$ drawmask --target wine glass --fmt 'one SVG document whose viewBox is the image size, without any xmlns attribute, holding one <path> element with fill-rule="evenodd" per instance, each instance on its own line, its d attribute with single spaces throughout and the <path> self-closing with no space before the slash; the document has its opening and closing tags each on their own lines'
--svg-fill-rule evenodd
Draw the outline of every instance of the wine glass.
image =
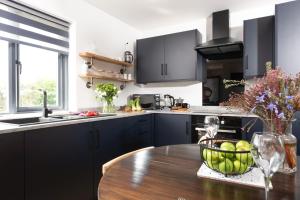
<svg viewBox="0 0 300 200">
<path fill-rule="evenodd" d="M 205 116 L 204 123 L 205 124 L 204 127 L 205 128 L 207 133 L 210 138 L 214 138 L 216 135 L 218 131 L 219 127 L 219 122 L 220 124 L 218 116 Z"/>
<path fill-rule="evenodd" d="M 269 185 L 272 177 L 273 175 L 279 168 L 282 164 L 284 160 L 285 156 L 285 152 L 283 142 L 281 138 L 277 135 L 273 133 L 269 132 L 266 132 L 262 133 L 254 133 L 254 134 L 251 141 L 252 145 L 251 149 L 251 153 L 256 164 L 262 171 L 264 175 L 265 185 L 265 199 L 268 200 Z"/>
</svg>

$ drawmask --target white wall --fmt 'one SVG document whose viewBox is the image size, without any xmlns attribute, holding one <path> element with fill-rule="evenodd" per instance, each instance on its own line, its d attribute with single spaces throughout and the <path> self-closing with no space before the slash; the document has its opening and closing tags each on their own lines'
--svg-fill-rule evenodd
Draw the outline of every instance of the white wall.
<svg viewBox="0 0 300 200">
<path fill-rule="evenodd" d="M 126 103 L 126 99 L 129 95 L 134 93 L 143 94 L 169 94 L 177 98 L 181 97 L 182 98 L 193 106 L 202 106 L 202 82 L 177 82 L 175 83 L 155 83 L 144 85 L 139 86 L 132 84 L 128 86 L 121 94 L 120 92 L 118 104 L 122 105 Z M 206 33 L 206 21 L 203 19 L 199 19 L 199 20 L 183 24 L 179 24 L 175 26 L 170 26 L 154 30 L 148 31 L 143 33 L 139 38 L 144 38 L 173 33 L 190 30 L 194 29 L 198 29 L 202 35 L 202 37 L 205 41 Z"/>
<path fill-rule="evenodd" d="M 198 29 L 202 34 L 204 42 L 206 39 L 206 19 L 197 19 L 191 22 L 149 31 L 143 33 L 111 16 L 82 0 L 23 0 L 23 2 L 67 20 L 72 23 L 71 32 L 69 65 L 70 77 L 70 109 L 73 110 L 96 107 L 100 105 L 95 99 L 93 90 L 85 88 L 85 81 L 78 77 L 83 60 L 77 55 L 82 51 L 94 51 L 97 53 L 111 57 L 122 57 L 124 50 L 124 44 L 129 41 L 129 50 L 133 52 L 136 39 L 194 29 Z M 202 106 L 202 83 L 197 83 L 186 82 L 182 83 L 152 84 L 142 86 L 138 86 L 131 83 L 119 94 L 119 98 L 116 102 L 117 106 L 126 104 L 128 95 L 135 93 L 151 93 L 170 94 L 176 97 L 181 97 L 194 106 Z M 260 8 L 253 10 L 249 10 L 231 13 L 231 36 L 242 39 L 243 34 L 242 29 L 243 20 L 253 18 L 270 15 L 274 13 L 274 5 L 268 7 Z"/>
<path fill-rule="evenodd" d="M 89 108 L 98 107 L 100 104 L 96 102 L 93 90 L 85 88 L 86 82 L 78 76 L 80 72 L 83 61 L 78 55 L 80 51 L 94 51 L 99 54 L 111 57 L 122 57 L 124 50 L 124 44 L 129 41 L 129 50 L 133 51 L 135 39 L 140 37 L 140 32 L 132 27 L 111 16 L 81 0 L 32 0 L 23 0 L 22 2 L 44 11 L 51 13 L 72 23 L 71 30 L 69 64 L 69 83 L 70 87 L 69 102 L 69 106 L 70 110 L 76 110 L 80 108 Z"/>
</svg>

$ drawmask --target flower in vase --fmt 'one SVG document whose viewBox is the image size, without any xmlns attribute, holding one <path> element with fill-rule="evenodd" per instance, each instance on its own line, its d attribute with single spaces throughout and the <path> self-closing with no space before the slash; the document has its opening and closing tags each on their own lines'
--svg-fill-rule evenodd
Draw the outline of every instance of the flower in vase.
<svg viewBox="0 0 300 200">
<path fill-rule="evenodd" d="M 284 73 L 281 69 L 273 69 L 267 71 L 265 75 L 261 78 L 256 79 L 256 82 L 241 94 L 232 94 L 228 102 L 223 103 L 223 105 L 239 109 L 243 111 L 250 112 L 257 115 L 264 120 L 270 120 L 274 119 L 278 125 L 278 132 L 283 133 L 284 131 L 281 125 L 280 126 L 281 121 L 286 121 L 291 122 L 296 111 L 300 111 L 300 73 L 295 76 L 288 75 Z M 287 122 L 282 122 L 283 124 Z"/>
</svg>

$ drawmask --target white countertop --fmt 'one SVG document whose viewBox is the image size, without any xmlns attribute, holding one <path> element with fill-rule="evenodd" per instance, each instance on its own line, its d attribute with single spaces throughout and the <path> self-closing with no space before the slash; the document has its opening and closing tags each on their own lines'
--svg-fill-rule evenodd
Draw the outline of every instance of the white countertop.
<svg viewBox="0 0 300 200">
<path fill-rule="evenodd" d="M 13 124 L 6 123 L 0 122 L 0 134 L 16 132 L 29 130 L 45 128 L 52 127 L 67 125 L 82 123 L 113 119 L 143 115 L 156 113 L 165 114 L 173 114 L 196 115 L 213 115 L 222 116 L 245 117 L 258 117 L 252 114 L 243 113 L 237 110 L 229 110 L 223 107 L 204 107 L 195 107 L 188 111 L 184 112 L 177 112 L 165 110 L 157 110 L 141 112 L 133 112 L 129 113 L 121 112 L 117 112 L 116 115 L 112 116 L 99 117 L 80 119 L 69 120 L 61 121 L 31 125 L 21 126 Z M 41 116 L 41 113 L 27 113 L 23 114 L 15 114 L 1 115 L 0 120 L 19 118 L 37 117 Z M 55 112 L 54 115 L 63 114 L 67 114 L 70 112 L 64 111 L 59 112 Z"/>
</svg>

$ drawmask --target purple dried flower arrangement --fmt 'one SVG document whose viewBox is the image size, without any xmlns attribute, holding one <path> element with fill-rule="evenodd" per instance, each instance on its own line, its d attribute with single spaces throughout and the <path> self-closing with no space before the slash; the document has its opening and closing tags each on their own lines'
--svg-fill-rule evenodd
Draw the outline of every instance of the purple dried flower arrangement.
<svg viewBox="0 0 300 200">
<path fill-rule="evenodd" d="M 260 117 L 264 122 L 268 130 L 279 134 L 285 134 L 294 117 L 295 112 L 300 111 L 300 73 L 294 76 L 288 75 L 280 69 L 272 69 L 267 71 L 266 75 L 259 79 L 242 94 L 233 94 L 228 101 L 223 104 L 223 105 L 239 109 L 246 112 L 253 113 Z M 293 168 L 296 164 L 296 154 L 287 146 L 285 146 L 286 150 L 286 157 L 291 168 Z"/>
<path fill-rule="evenodd" d="M 231 107 L 237 108 L 244 111 L 253 113 L 259 116 L 260 118 L 275 121 L 291 121 L 293 118 L 295 112 L 300 110 L 300 73 L 295 76 L 291 76 L 286 74 L 280 69 L 275 69 L 267 71 L 264 77 L 257 79 L 255 83 L 248 89 L 244 93 L 240 94 L 233 94 L 228 101 L 223 104 Z M 284 133 L 285 130 L 283 126 L 282 129 L 277 129 L 277 133 Z"/>
</svg>

